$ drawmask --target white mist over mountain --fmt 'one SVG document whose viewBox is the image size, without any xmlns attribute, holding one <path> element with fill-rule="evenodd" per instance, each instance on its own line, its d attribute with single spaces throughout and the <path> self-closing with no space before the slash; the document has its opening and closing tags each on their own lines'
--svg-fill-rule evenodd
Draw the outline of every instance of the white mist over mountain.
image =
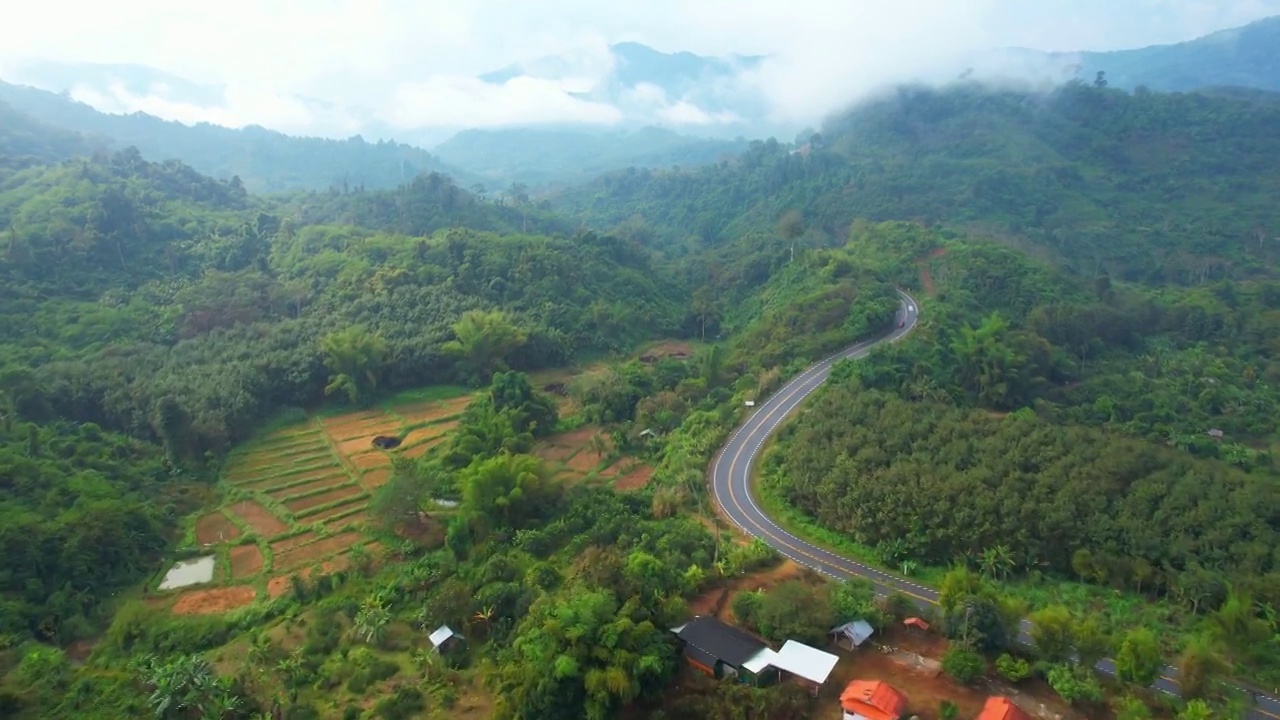
<svg viewBox="0 0 1280 720">
<path fill-rule="evenodd" d="M 656 125 L 710 137 L 780 135 L 809 125 L 892 82 L 950 79 L 967 66 L 984 75 L 1056 80 L 1082 56 L 987 51 L 1005 47 L 1112 49 L 1183 40 L 1280 12 L 1280 0 L 1244 0 L 1210 3 L 1193 0 L 1146 0 L 1130 3 L 1000 0 L 904 0 L 892 4 L 866 0 L 709 0 L 609 4 L 570 0 L 532 5 L 486 0 L 369 1 L 233 0 L 182 9 L 159 0 L 128 0 L 101 7 L 53 0 L 34 5 L 0 30 L 0 79 L 62 92 L 108 113 L 141 112 L 186 123 L 207 122 L 233 127 L 256 124 L 294 134 L 345 137 L 358 133 L 432 144 L 461 129 L 540 126 L 614 128 Z"/>
</svg>

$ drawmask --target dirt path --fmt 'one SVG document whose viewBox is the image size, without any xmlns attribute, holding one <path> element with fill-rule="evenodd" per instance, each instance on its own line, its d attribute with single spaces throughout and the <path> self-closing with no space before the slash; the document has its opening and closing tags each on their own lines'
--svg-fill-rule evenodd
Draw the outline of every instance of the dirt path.
<svg viewBox="0 0 1280 720">
<path fill-rule="evenodd" d="M 931 251 L 915 262 L 919 268 L 919 275 L 922 286 L 927 296 L 936 296 L 936 284 L 932 275 L 929 263 L 934 259 L 945 255 L 947 249 L 939 247 Z"/>
</svg>

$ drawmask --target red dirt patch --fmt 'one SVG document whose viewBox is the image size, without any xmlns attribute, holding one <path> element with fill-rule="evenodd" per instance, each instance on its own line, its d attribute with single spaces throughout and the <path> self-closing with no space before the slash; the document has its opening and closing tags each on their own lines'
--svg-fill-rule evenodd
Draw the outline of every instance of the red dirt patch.
<svg viewBox="0 0 1280 720">
<path fill-rule="evenodd" d="M 556 446 L 574 448 L 585 446 L 593 435 L 600 431 L 599 429 L 591 426 L 587 426 L 571 432 L 552 436 L 547 439 L 548 444 Z"/>
<path fill-rule="evenodd" d="M 245 606 L 253 602 L 256 597 L 256 590 L 248 585 L 188 592 L 181 595 L 171 608 L 171 612 L 176 615 L 193 614 L 217 614 Z"/>
<path fill-rule="evenodd" d="M 231 507 L 230 511 L 242 519 L 261 536 L 270 537 L 281 534 L 288 529 L 288 525 L 273 515 L 265 508 L 253 501 L 240 501 Z"/>
<path fill-rule="evenodd" d="M 263 568 L 264 560 L 261 552 L 256 544 L 242 545 L 234 547 L 230 550 L 231 578 L 237 580 L 255 575 Z"/>
<path fill-rule="evenodd" d="M 279 572 L 285 572 L 296 569 L 310 563 L 347 549 L 357 540 L 363 536 L 357 532 L 349 532 L 323 539 L 275 556 L 275 569 Z"/>
<path fill-rule="evenodd" d="M 576 472 L 585 473 L 593 470 L 600 465 L 605 457 L 587 449 L 582 449 L 570 459 L 565 464 L 567 468 Z"/>
<path fill-rule="evenodd" d="M 304 569 L 296 574 L 305 579 L 311 579 L 322 575 L 326 575 L 346 568 L 349 563 L 345 556 L 339 556 L 318 565 Z M 284 594 L 290 589 L 290 575 L 272 577 L 267 583 L 267 593 L 273 600 Z"/>
<path fill-rule="evenodd" d="M 362 498 L 358 500 L 329 508 L 308 516 L 303 522 L 308 524 L 318 522 L 349 512 L 358 507 L 362 507 L 366 504 Z"/>
<path fill-rule="evenodd" d="M 387 468 L 385 469 L 377 469 L 364 474 L 360 479 L 360 483 L 366 490 L 371 492 L 384 484 L 391 478 L 392 474 L 391 469 Z"/>
<path fill-rule="evenodd" d="M 654 469 L 646 466 L 642 466 L 615 480 L 614 485 L 615 490 L 622 491 L 630 491 L 642 488 L 648 483 L 654 473 Z"/>
<path fill-rule="evenodd" d="M 195 529 L 196 540 L 199 545 L 208 545 L 235 539 L 240 536 L 240 529 L 227 516 L 220 512 L 214 512 L 202 517 L 197 521 Z"/>
<path fill-rule="evenodd" d="M 329 504 L 353 496 L 362 492 L 361 488 L 351 483 L 326 492 L 290 501 L 284 504 L 287 509 L 296 514 L 311 508 Z"/>
<path fill-rule="evenodd" d="M 544 445 L 534 449 L 534 454 L 539 457 L 549 462 L 562 462 L 566 460 L 576 452 L 577 448 L 549 445 Z"/>
<path fill-rule="evenodd" d="M 919 268 L 919 275 L 922 287 L 928 296 L 934 296 L 936 293 L 936 285 L 929 266 L 930 261 L 946 254 L 946 248 L 939 247 L 932 250 L 921 258 L 916 261 Z"/>
</svg>

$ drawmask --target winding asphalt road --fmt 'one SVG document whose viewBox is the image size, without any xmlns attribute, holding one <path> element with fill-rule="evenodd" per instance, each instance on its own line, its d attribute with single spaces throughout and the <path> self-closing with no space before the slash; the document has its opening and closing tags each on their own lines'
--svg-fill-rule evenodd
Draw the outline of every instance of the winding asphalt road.
<svg viewBox="0 0 1280 720">
<path fill-rule="evenodd" d="M 870 581 L 881 594 L 898 591 L 915 600 L 922 608 L 937 604 L 939 594 L 933 589 L 835 554 L 788 533 L 766 515 L 754 499 L 751 478 L 756 456 L 782 424 L 797 411 L 808 395 L 824 383 L 836 361 L 865 357 L 875 345 L 896 341 L 910 333 L 917 326 L 919 305 L 910 295 L 901 292 L 902 306 L 889 333 L 856 344 L 812 366 L 791 380 L 766 401 L 759 404 L 745 423 L 738 428 L 717 456 L 710 471 L 712 493 L 723 514 L 745 532 L 760 539 L 787 558 L 836 580 L 859 577 Z M 1280 720 L 1280 699 L 1241 688 L 1236 688 L 1254 697 L 1256 706 L 1248 715 L 1249 720 Z M 1175 667 L 1166 667 L 1153 688 L 1172 695 L 1179 695 Z M 1031 647 L 1030 622 L 1021 622 L 1018 641 L 1025 646 Z M 1100 672 L 1114 677 L 1116 668 L 1110 659 L 1104 659 L 1095 667 Z"/>
</svg>

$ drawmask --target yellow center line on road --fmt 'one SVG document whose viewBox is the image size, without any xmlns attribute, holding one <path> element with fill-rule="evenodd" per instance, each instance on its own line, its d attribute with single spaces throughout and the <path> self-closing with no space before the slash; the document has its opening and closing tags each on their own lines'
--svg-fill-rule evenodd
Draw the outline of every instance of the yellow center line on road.
<svg viewBox="0 0 1280 720">
<path fill-rule="evenodd" d="M 833 564 L 788 541 L 789 537 L 776 534 L 766 527 L 755 521 L 738 498 L 735 481 L 737 464 L 747 449 L 748 443 L 744 442 L 734 453 L 730 461 L 728 476 L 730 500 L 745 522 L 749 522 L 754 530 L 786 548 L 817 563 L 816 569 Z M 794 387 L 783 395 L 770 398 L 769 402 L 779 398 L 779 404 L 761 418 L 753 414 L 739 432 L 747 432 L 749 437 L 753 433 L 752 426 L 758 429 L 767 425 L 803 388 L 810 376 L 821 372 L 820 363 L 788 383 Z M 888 586 L 904 594 L 933 605 L 937 604 L 934 599 L 897 587 L 896 584 Z M 723 460 L 722 456 L 713 467 L 712 483 L 714 488 L 715 470 Z M 744 468 L 748 475 L 746 492 L 749 492 L 750 476 L 750 467 Z M 898 580 L 885 573 L 886 577 Z M 874 570 L 866 566 L 866 570 Z"/>
</svg>

